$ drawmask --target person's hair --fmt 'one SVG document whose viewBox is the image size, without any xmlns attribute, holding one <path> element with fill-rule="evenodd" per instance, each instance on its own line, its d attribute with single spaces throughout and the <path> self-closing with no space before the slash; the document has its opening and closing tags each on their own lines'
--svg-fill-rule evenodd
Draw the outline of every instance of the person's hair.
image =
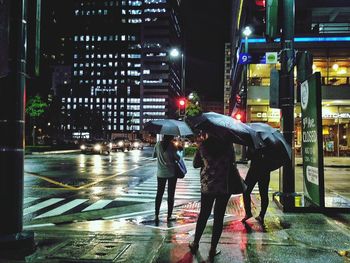
<svg viewBox="0 0 350 263">
<path fill-rule="evenodd" d="M 203 142 L 203 145 L 208 153 L 210 155 L 214 157 L 219 157 L 227 153 L 227 150 L 231 147 L 231 143 L 229 142 L 227 142 L 214 135 L 209 133 L 208 135 L 209 135 L 207 139 Z"/>
<path fill-rule="evenodd" d="M 164 135 L 163 140 L 162 139 L 163 143 L 164 149 L 168 149 L 167 148 L 173 139 L 175 137 L 171 135 Z"/>
</svg>

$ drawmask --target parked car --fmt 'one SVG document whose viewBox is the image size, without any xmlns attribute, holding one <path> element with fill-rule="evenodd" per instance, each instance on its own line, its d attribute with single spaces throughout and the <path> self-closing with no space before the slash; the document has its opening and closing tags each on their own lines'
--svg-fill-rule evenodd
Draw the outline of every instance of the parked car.
<svg viewBox="0 0 350 263">
<path fill-rule="evenodd" d="M 81 152 L 85 154 L 87 153 L 98 154 L 105 154 L 109 155 L 112 149 L 112 145 L 108 141 L 102 140 L 90 140 L 83 142 L 80 146 Z"/>
<path fill-rule="evenodd" d="M 131 148 L 134 149 L 138 149 L 143 150 L 144 144 L 142 141 L 143 140 L 137 139 L 136 139 L 132 141 L 131 144 Z"/>
<path fill-rule="evenodd" d="M 131 149 L 131 142 L 127 139 L 114 139 L 112 143 L 112 149 L 113 151 L 117 151 L 120 150 L 125 151 L 126 149 L 129 150 Z"/>
</svg>

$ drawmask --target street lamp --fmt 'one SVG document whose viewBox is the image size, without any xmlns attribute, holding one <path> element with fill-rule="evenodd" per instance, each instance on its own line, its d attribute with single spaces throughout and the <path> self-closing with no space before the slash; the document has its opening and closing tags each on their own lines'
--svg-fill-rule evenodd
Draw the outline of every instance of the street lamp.
<svg viewBox="0 0 350 263">
<path fill-rule="evenodd" d="M 244 68 L 243 83 L 243 94 L 241 94 L 242 99 L 242 103 L 243 111 L 244 109 L 246 116 L 247 101 L 248 83 L 248 74 L 249 64 L 247 63 Z M 251 35 L 252 31 L 250 27 L 248 26 L 246 26 L 243 31 L 243 34 L 245 38 L 244 54 L 245 53 L 246 53 L 248 57 L 248 37 Z M 247 117 L 246 120 L 247 122 Z"/>
<path fill-rule="evenodd" d="M 178 58 L 181 54 L 181 91 L 184 96 L 185 92 L 185 59 L 184 52 L 179 53 L 181 52 L 176 48 L 172 48 L 170 52 L 170 56 L 174 58 Z"/>
<path fill-rule="evenodd" d="M 244 68 L 243 75 L 243 91 L 241 94 L 242 112 L 240 112 L 236 115 L 236 119 L 247 122 L 248 120 L 247 115 L 248 117 L 247 110 L 247 104 L 248 84 L 248 74 L 249 64 L 247 63 Z M 245 39 L 244 54 L 245 52 L 248 57 L 248 37 L 251 35 L 252 31 L 250 27 L 246 26 L 242 32 Z M 244 164 L 245 163 L 247 162 L 247 158 L 246 147 L 242 146 L 242 153 L 241 160 Z M 243 114 L 245 115 L 243 117 L 242 113 Z"/>
</svg>

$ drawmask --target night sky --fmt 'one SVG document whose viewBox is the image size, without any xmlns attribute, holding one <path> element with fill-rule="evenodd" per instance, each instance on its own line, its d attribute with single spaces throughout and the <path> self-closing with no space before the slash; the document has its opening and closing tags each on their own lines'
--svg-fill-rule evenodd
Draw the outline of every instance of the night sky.
<svg viewBox="0 0 350 263">
<path fill-rule="evenodd" d="M 191 90 L 197 91 L 202 99 L 207 100 L 223 101 L 224 65 L 224 43 L 229 40 L 229 24 L 230 0 L 224 0 L 217 1 L 209 0 L 183 0 L 181 10 L 182 10 L 185 36 L 186 54 L 186 94 Z"/>
</svg>

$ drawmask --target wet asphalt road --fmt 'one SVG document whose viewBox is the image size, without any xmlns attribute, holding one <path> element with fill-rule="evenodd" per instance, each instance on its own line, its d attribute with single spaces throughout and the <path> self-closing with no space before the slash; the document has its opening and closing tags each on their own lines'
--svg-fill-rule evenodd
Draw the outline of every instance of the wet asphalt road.
<svg viewBox="0 0 350 263">
<path fill-rule="evenodd" d="M 94 198 L 108 198 L 115 197 L 120 189 L 135 185 L 151 177 L 154 173 L 154 161 L 151 157 L 153 148 L 147 147 L 143 150 L 134 150 L 127 152 L 114 152 L 109 155 L 85 154 L 78 153 L 66 154 L 40 155 L 30 155 L 25 157 L 24 176 L 24 197 L 28 196 L 45 197 L 57 197 Z M 142 168 L 142 173 L 139 172 Z"/>
<path fill-rule="evenodd" d="M 123 152 L 114 152 L 109 155 L 99 155 L 91 154 L 87 155 L 79 153 L 65 154 L 39 155 L 29 155 L 25 157 L 24 176 L 24 220 L 27 221 L 38 215 L 32 211 L 37 209 L 39 212 L 39 205 L 45 205 L 44 201 L 51 202 L 56 202 L 75 200 L 88 200 L 92 202 L 100 200 L 113 200 L 124 193 L 126 189 L 133 188 L 154 175 L 155 171 L 155 161 L 151 157 L 153 148 L 147 147 L 142 150 L 134 150 Z M 45 212 L 45 206 L 40 211 L 41 213 Z M 126 205 L 129 203 L 124 201 L 122 205 Z"/>
</svg>

